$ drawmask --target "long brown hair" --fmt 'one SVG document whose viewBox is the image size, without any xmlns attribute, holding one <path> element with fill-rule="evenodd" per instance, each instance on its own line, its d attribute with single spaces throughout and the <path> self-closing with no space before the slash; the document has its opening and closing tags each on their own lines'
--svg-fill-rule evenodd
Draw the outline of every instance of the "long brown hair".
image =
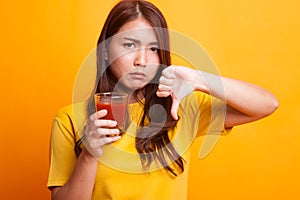
<svg viewBox="0 0 300 200">
<path fill-rule="evenodd" d="M 93 95 L 98 92 L 102 92 L 113 91 L 118 80 L 116 80 L 110 70 L 109 65 L 105 59 L 104 54 L 108 39 L 115 35 L 123 25 L 142 16 L 152 27 L 155 27 L 155 32 L 157 36 L 159 44 L 159 48 L 158 53 L 161 65 L 156 75 L 151 82 L 139 91 L 135 91 L 135 94 L 140 91 L 145 96 L 144 109 L 139 126 L 135 142 L 135 146 L 140 157 L 143 167 L 146 168 L 150 166 L 153 161 L 157 161 L 168 171 L 175 176 L 183 172 L 184 168 L 184 160 L 176 151 L 171 142 L 168 134 L 168 130 L 174 128 L 177 122 L 171 117 L 170 112 L 172 101 L 170 97 L 164 98 L 160 98 L 155 95 L 158 87 L 158 81 L 163 69 L 171 64 L 169 37 L 166 21 L 159 9 L 149 2 L 141 0 L 122 0 L 110 12 L 104 25 L 97 44 L 97 77 L 95 87 L 88 103 L 88 116 L 94 112 L 95 112 Z M 152 109 L 157 107 L 153 105 L 161 105 L 166 112 L 164 122 L 162 125 L 160 117 L 161 116 L 160 109 Z M 148 125 L 145 122 L 150 121 Z M 168 161 L 172 162 L 173 166 Z"/>
</svg>

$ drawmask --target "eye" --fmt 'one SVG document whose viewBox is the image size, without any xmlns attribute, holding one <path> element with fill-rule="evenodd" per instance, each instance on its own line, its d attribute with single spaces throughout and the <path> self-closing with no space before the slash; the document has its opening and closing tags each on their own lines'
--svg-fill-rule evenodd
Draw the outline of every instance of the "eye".
<svg viewBox="0 0 300 200">
<path fill-rule="evenodd" d="M 122 45 L 126 48 L 134 48 L 135 46 L 135 44 L 133 43 L 125 43 Z"/>
<path fill-rule="evenodd" d="M 150 47 L 150 50 L 153 52 L 157 52 L 158 51 L 158 47 Z"/>
</svg>

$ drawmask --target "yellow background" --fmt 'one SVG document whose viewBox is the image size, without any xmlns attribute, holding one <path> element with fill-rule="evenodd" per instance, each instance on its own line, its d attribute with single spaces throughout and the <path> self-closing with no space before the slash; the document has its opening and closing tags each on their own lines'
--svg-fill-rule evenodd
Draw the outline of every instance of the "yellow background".
<svg viewBox="0 0 300 200">
<path fill-rule="evenodd" d="M 196 0 L 192 1 L 172 0 L 152 0 L 163 12 L 169 23 L 170 28 L 184 33 L 194 39 L 206 49 L 216 64 L 222 75 L 245 80 L 258 84 L 273 92 L 280 100 L 280 108 L 271 116 L 260 121 L 236 127 L 230 135 L 221 138 L 211 153 L 203 159 L 198 160 L 199 143 L 195 146 L 190 177 L 189 197 L 194 200 L 201 199 L 300 199 L 299 183 L 300 173 L 299 129 L 300 65 L 300 23 L 299 0 Z M 50 199 L 50 194 L 46 187 L 48 170 L 49 136 L 52 118 L 60 107 L 72 102 L 72 88 L 77 71 L 86 56 L 94 48 L 104 20 L 115 1 L 93 0 L 80 1 L 68 0 L 34 0 L 30 1 L 0 1 L 1 30 L 0 35 L 1 58 L 0 83 L 1 101 L 0 130 L 1 136 L 0 149 L 0 199 L 10 200 L 23 199 Z"/>
</svg>

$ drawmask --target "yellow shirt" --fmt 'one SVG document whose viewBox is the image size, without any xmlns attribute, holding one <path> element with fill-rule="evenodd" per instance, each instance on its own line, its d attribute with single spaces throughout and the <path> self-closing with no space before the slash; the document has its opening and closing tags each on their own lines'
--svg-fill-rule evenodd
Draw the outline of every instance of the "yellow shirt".
<svg viewBox="0 0 300 200">
<path fill-rule="evenodd" d="M 137 152 L 135 148 L 135 131 L 137 127 L 137 122 L 143 110 L 143 104 L 137 103 L 129 105 L 129 111 L 132 122 L 125 133 L 120 140 L 112 144 L 106 145 L 103 149 L 104 153 L 99 160 L 93 195 L 92 199 L 99 199 L 103 200 L 108 199 L 134 199 L 151 200 L 155 199 L 172 200 L 187 200 L 187 191 L 188 175 L 190 159 L 190 145 L 197 136 L 208 134 L 218 134 L 224 131 L 224 111 L 225 105 L 220 101 L 200 92 L 195 92 L 182 100 L 178 114 L 180 118 L 175 128 L 168 132 L 171 141 L 179 155 L 183 157 L 185 161 L 185 165 L 184 172 L 176 177 L 173 176 L 159 165 L 154 162 L 151 164 L 150 168 L 145 171 L 142 166 Z M 85 123 L 86 107 L 84 103 L 68 105 L 60 110 L 54 119 L 53 124 L 51 137 L 50 160 L 50 166 L 48 182 L 47 186 L 62 186 L 67 182 L 71 175 L 77 159 L 74 150 L 75 143 L 81 136 L 83 127 Z"/>
</svg>

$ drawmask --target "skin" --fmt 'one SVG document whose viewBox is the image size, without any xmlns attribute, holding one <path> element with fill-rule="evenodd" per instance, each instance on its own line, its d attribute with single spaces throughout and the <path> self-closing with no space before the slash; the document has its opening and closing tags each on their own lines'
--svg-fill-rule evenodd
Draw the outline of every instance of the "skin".
<svg viewBox="0 0 300 200">
<path fill-rule="evenodd" d="M 159 57 L 157 51 L 158 45 L 158 41 L 154 31 L 147 21 L 142 18 L 139 18 L 126 24 L 120 29 L 118 34 L 114 36 L 110 43 L 108 50 L 108 60 L 110 64 L 110 68 L 113 73 L 122 85 L 126 87 L 127 89 L 134 90 L 142 88 L 153 79 L 159 67 L 160 62 Z"/>
<path fill-rule="evenodd" d="M 278 102 L 274 95 L 260 87 L 249 83 L 229 78 L 218 76 L 201 71 L 192 69 L 182 66 L 168 66 L 163 72 L 159 82 L 159 88 L 157 92 L 157 96 L 162 97 L 171 96 L 173 101 L 171 112 L 172 118 L 177 119 L 177 111 L 181 100 L 193 91 L 200 91 L 212 95 L 225 101 L 227 105 L 227 111 L 224 127 L 230 127 L 257 120 L 270 115 L 278 106 Z M 133 21 L 127 23 L 121 27 L 117 36 L 113 38 L 106 53 L 106 57 L 111 63 L 111 70 L 119 80 L 122 85 L 129 89 L 133 90 L 144 87 L 155 75 L 157 71 L 159 62 L 159 57 L 156 50 L 157 46 L 157 38 L 151 26 L 141 17 Z M 109 137 L 104 136 L 118 133 L 118 129 L 113 129 L 116 125 L 115 121 L 101 119 L 107 114 L 107 110 L 101 110 L 91 115 L 84 132 L 86 136 L 86 145 L 79 157 L 72 175 L 69 180 L 64 186 L 52 188 L 52 199 L 59 200 L 66 200 L 73 199 L 84 200 L 91 199 L 96 175 L 98 161 L 97 160 L 103 153 L 102 146 L 109 143 L 119 140 L 121 136 Z M 208 84 L 218 80 L 222 80 L 223 88 L 210 88 Z M 141 31 L 139 30 L 142 28 L 148 28 Z"/>
<path fill-rule="evenodd" d="M 224 100 L 227 106 L 225 122 L 224 127 L 231 127 L 260 119 L 269 115 L 275 111 L 279 105 L 279 104 L 276 98 L 273 94 L 258 86 L 250 83 L 237 80 L 231 78 L 223 77 L 207 73 L 199 70 L 195 70 L 180 66 L 170 66 L 163 71 L 163 72 L 159 82 L 159 88 L 157 92 L 157 96 L 163 97 L 171 95 L 173 100 L 171 114 L 175 120 L 177 117 L 177 112 L 181 99 L 193 91 L 200 91 L 211 95 L 220 99 Z M 213 83 L 221 80 L 222 84 L 222 87 L 209 88 L 207 83 Z"/>
<path fill-rule="evenodd" d="M 141 88 L 151 81 L 157 72 L 160 61 L 157 52 L 158 42 L 154 31 L 147 21 L 142 18 L 137 19 L 127 23 L 122 26 L 115 37 L 111 40 L 106 57 L 111 63 L 110 66 L 111 70 L 122 85 L 129 89 L 133 90 Z M 103 154 L 102 147 L 104 145 L 119 140 L 121 136 L 107 137 L 105 135 L 113 135 L 119 133 L 119 130 L 114 128 L 117 122 L 110 120 L 105 120 L 101 119 L 107 114 L 107 110 L 101 110 L 89 116 L 90 118 L 84 130 L 86 136 L 85 147 L 79 157 L 72 175 L 68 182 L 62 187 L 56 187 L 52 188 L 52 200 L 70 200 L 68 199 L 86 200 L 91 199 L 96 175 L 98 161 L 97 159 Z M 131 102 L 135 101 L 133 98 Z"/>
</svg>

